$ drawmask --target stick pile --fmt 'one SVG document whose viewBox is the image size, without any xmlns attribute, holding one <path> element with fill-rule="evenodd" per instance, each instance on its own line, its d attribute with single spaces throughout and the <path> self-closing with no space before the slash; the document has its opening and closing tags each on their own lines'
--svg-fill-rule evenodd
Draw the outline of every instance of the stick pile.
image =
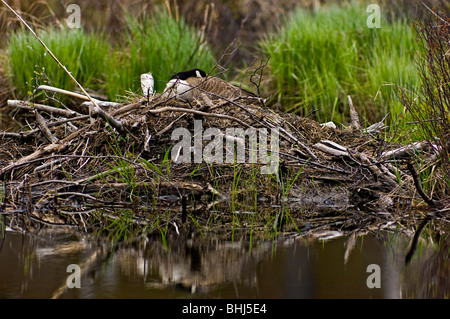
<svg viewBox="0 0 450 319">
<path fill-rule="evenodd" d="M 223 130 L 230 127 L 278 129 L 279 133 L 279 176 L 273 180 L 283 181 L 282 171 L 291 170 L 299 174 L 296 185 L 309 184 L 317 188 L 339 185 L 350 191 L 351 207 L 391 196 L 391 205 L 399 198 L 411 198 L 414 191 L 414 185 L 406 167 L 407 161 L 399 160 L 402 156 L 407 159 L 419 151 L 429 152 L 433 156 L 435 151 L 432 146 L 421 144 L 391 149 L 363 130 L 354 128 L 346 129 L 323 128 L 314 121 L 293 115 L 277 113 L 265 107 L 263 101 L 257 98 L 220 100 L 214 105 L 193 105 L 173 99 L 162 100 L 156 95 L 150 100 L 137 99 L 126 105 L 97 101 L 101 111 L 87 107 L 66 110 L 52 106 L 15 100 L 8 101 L 9 106 L 18 110 L 16 117 L 24 117 L 31 112 L 36 120 L 19 132 L 0 132 L 0 176 L 3 182 L 0 191 L 3 196 L 2 211 L 16 218 L 20 212 L 41 223 L 60 224 L 73 223 L 73 216 L 106 209 L 111 217 L 116 209 L 128 208 L 146 214 L 155 203 L 164 205 L 177 203 L 181 212 L 181 198 L 191 196 L 207 205 L 215 195 L 229 194 L 233 165 L 222 163 L 204 165 L 198 170 L 198 164 L 176 164 L 171 162 L 168 151 L 177 142 L 170 139 L 174 128 L 183 127 L 192 131 L 192 121 L 201 118 L 204 130 L 213 127 Z M 246 173 L 252 164 L 239 164 L 244 171 L 241 179 L 251 179 Z M 279 195 L 261 187 L 267 198 L 279 198 Z M 296 198 L 298 189 L 293 187 L 289 195 Z M 191 177 L 197 169 L 203 177 Z M 213 178 L 220 181 L 212 185 Z M 48 87 L 40 88 L 56 91 Z M 217 176 L 220 169 L 222 176 Z"/>
</svg>

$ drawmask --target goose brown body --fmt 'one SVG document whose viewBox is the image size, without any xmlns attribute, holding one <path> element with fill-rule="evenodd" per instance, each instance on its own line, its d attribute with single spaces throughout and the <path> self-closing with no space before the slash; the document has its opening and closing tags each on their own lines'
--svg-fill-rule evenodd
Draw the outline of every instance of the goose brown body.
<svg viewBox="0 0 450 319">
<path fill-rule="evenodd" d="M 207 76 L 205 72 L 197 69 L 179 73 L 173 76 L 167 85 L 164 94 L 167 97 L 175 96 L 182 100 L 200 100 L 205 95 L 210 99 L 218 99 L 222 98 L 229 99 L 234 99 L 240 97 L 256 96 L 254 94 L 239 87 L 231 84 L 219 78 Z"/>
<path fill-rule="evenodd" d="M 190 93 L 190 98 L 199 98 L 203 92 L 211 99 L 223 98 L 228 99 L 234 99 L 240 97 L 253 96 L 255 95 L 237 86 L 231 84 L 219 78 L 214 77 L 210 77 L 202 78 L 194 77 L 192 78 L 188 78 L 186 81 L 192 89 L 184 94 Z"/>
</svg>

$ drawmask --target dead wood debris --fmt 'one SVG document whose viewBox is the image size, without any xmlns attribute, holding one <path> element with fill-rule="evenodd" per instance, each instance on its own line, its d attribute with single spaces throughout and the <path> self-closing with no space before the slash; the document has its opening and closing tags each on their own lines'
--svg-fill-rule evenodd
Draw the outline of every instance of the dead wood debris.
<svg viewBox="0 0 450 319">
<path fill-rule="evenodd" d="M 19 216 L 28 216 L 21 219 L 22 226 L 33 222 L 56 225 L 77 224 L 86 229 L 85 216 L 100 210 L 112 217 L 114 210 L 128 209 L 138 213 L 135 218 L 143 218 L 157 209 L 167 209 L 168 205 L 180 213 L 182 199 L 194 199 L 194 206 L 188 209 L 210 208 L 212 203 L 226 200 L 232 189 L 234 165 L 225 163 L 198 164 L 176 164 L 171 161 L 169 149 L 177 143 L 170 137 L 175 128 L 187 128 L 192 134 L 194 120 L 201 120 L 203 132 L 209 128 L 216 128 L 223 132 L 228 128 L 278 129 L 279 135 L 279 175 L 272 179 L 266 175 L 257 175 L 255 183 L 259 184 L 258 194 L 273 203 L 279 201 L 281 181 L 288 182 L 285 172 L 291 170 L 299 176 L 287 197 L 298 198 L 301 185 L 308 185 L 309 190 L 341 188 L 349 192 L 347 208 L 377 207 L 382 210 L 411 201 L 415 193 L 414 182 L 407 167 L 408 157 L 419 151 L 435 155 L 434 147 L 423 144 L 387 149 L 383 143 L 361 129 L 353 107 L 353 128 L 345 129 L 322 127 L 312 120 L 294 115 L 277 113 L 270 109 L 258 98 L 215 99 L 203 105 L 193 105 L 173 99 L 163 100 L 156 94 L 150 99 L 137 98 L 131 103 L 120 105 L 116 103 L 98 103 L 100 111 L 87 107 L 69 110 L 23 101 L 9 101 L 9 106 L 19 110 L 16 118 L 33 111 L 37 120 L 18 132 L 0 132 L 0 169 L 2 202 L 0 208 L 3 214 L 10 216 L 9 225 L 18 224 Z M 243 163 L 239 165 L 242 180 L 252 180 L 250 173 L 252 167 L 263 165 Z M 356 218 L 350 225 L 364 224 Z M 239 138 L 222 134 L 226 140 Z M 211 142 L 202 140 L 203 147 Z M 109 126 L 111 118 L 116 123 Z M 401 155 L 405 160 L 397 160 Z"/>
</svg>

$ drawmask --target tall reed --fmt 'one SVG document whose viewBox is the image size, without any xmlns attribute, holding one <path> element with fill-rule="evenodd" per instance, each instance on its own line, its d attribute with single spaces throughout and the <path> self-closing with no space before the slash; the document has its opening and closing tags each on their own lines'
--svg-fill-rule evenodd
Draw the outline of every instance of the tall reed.
<svg viewBox="0 0 450 319">
<path fill-rule="evenodd" d="M 108 61 L 106 81 L 106 91 L 111 100 L 125 94 L 127 90 L 140 93 L 140 73 L 152 72 L 155 82 L 155 90 L 161 92 L 172 75 L 183 70 L 194 68 L 199 68 L 209 71 L 214 67 L 215 61 L 211 49 L 202 39 L 199 31 L 186 24 L 182 18 L 177 19 L 164 10 L 157 10 L 151 15 L 147 14 L 137 17 L 130 15 L 126 17 L 127 27 L 124 42 L 119 44 L 115 51 Z"/>
<path fill-rule="evenodd" d="M 354 2 L 339 6 L 330 4 L 315 12 L 298 9 L 287 18 L 285 24 L 276 31 L 267 35 L 259 44 L 263 53 L 271 58 L 269 62 L 272 80 L 271 89 L 277 102 L 281 104 L 285 110 L 305 115 L 316 110 L 315 117 L 320 121 L 333 120 L 339 122 L 345 121 L 348 114 L 347 95 L 351 95 L 355 105 L 359 106 L 364 116 L 374 122 L 388 112 L 399 112 L 396 96 L 399 86 L 406 84 L 416 86 L 419 81 L 418 73 L 414 66 L 414 59 L 419 50 L 414 32 L 406 21 L 393 19 L 390 23 L 386 12 L 381 12 L 381 28 L 368 28 L 367 21 L 370 15 L 364 6 Z"/>
</svg>

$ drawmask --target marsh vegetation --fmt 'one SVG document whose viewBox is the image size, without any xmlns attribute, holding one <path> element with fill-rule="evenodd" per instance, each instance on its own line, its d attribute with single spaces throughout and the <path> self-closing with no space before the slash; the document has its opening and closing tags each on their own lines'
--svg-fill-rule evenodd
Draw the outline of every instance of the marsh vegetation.
<svg viewBox="0 0 450 319">
<path fill-rule="evenodd" d="M 211 34 L 218 34 L 219 4 L 202 6 L 202 18 L 194 22 L 193 15 L 200 9 L 165 2 L 149 13 L 121 12 L 121 22 L 110 32 L 95 25 L 75 30 L 31 19 L 41 39 L 92 96 L 117 103 L 103 108 L 104 114 L 82 105 L 79 98 L 38 88 L 41 84 L 76 92 L 78 88 L 28 31 L 13 25 L 4 47 L 2 65 L 9 83 L 8 98 L 11 104 L 2 101 L 5 111 L 21 128 L 0 133 L 0 223 L 3 227 L 36 231 L 45 226 L 70 227 L 118 242 L 158 236 L 165 245 L 171 236 L 218 236 L 222 239 L 256 241 L 300 236 L 327 237 L 339 234 L 362 234 L 384 230 L 412 235 L 417 229 L 446 242 L 449 205 L 449 99 L 448 74 L 449 26 L 430 13 L 432 19 L 413 22 L 398 14 L 382 14 L 382 28 L 366 28 L 366 6 L 356 1 L 339 5 L 325 4 L 321 8 L 295 7 L 285 0 L 272 16 L 277 18 L 275 25 L 262 30 L 261 15 L 268 10 L 262 2 L 257 13 L 241 16 L 239 27 L 230 22 L 230 31 L 235 27 L 237 40 L 222 47 L 214 43 Z M 193 132 L 193 122 L 201 118 L 204 129 L 235 127 L 280 130 L 279 168 L 277 174 L 262 174 L 258 163 L 174 163 L 171 153 L 175 143 L 170 134 L 176 126 Z M 197 67 L 262 95 L 253 99 L 225 99 L 195 106 L 175 99 L 162 99 L 159 95 L 174 72 Z M 139 74 L 153 72 L 157 94 L 148 100 L 141 96 Z M 333 121 L 337 127 L 323 127 L 319 123 Z M 246 19 L 255 18 L 253 28 L 247 25 Z"/>
</svg>

